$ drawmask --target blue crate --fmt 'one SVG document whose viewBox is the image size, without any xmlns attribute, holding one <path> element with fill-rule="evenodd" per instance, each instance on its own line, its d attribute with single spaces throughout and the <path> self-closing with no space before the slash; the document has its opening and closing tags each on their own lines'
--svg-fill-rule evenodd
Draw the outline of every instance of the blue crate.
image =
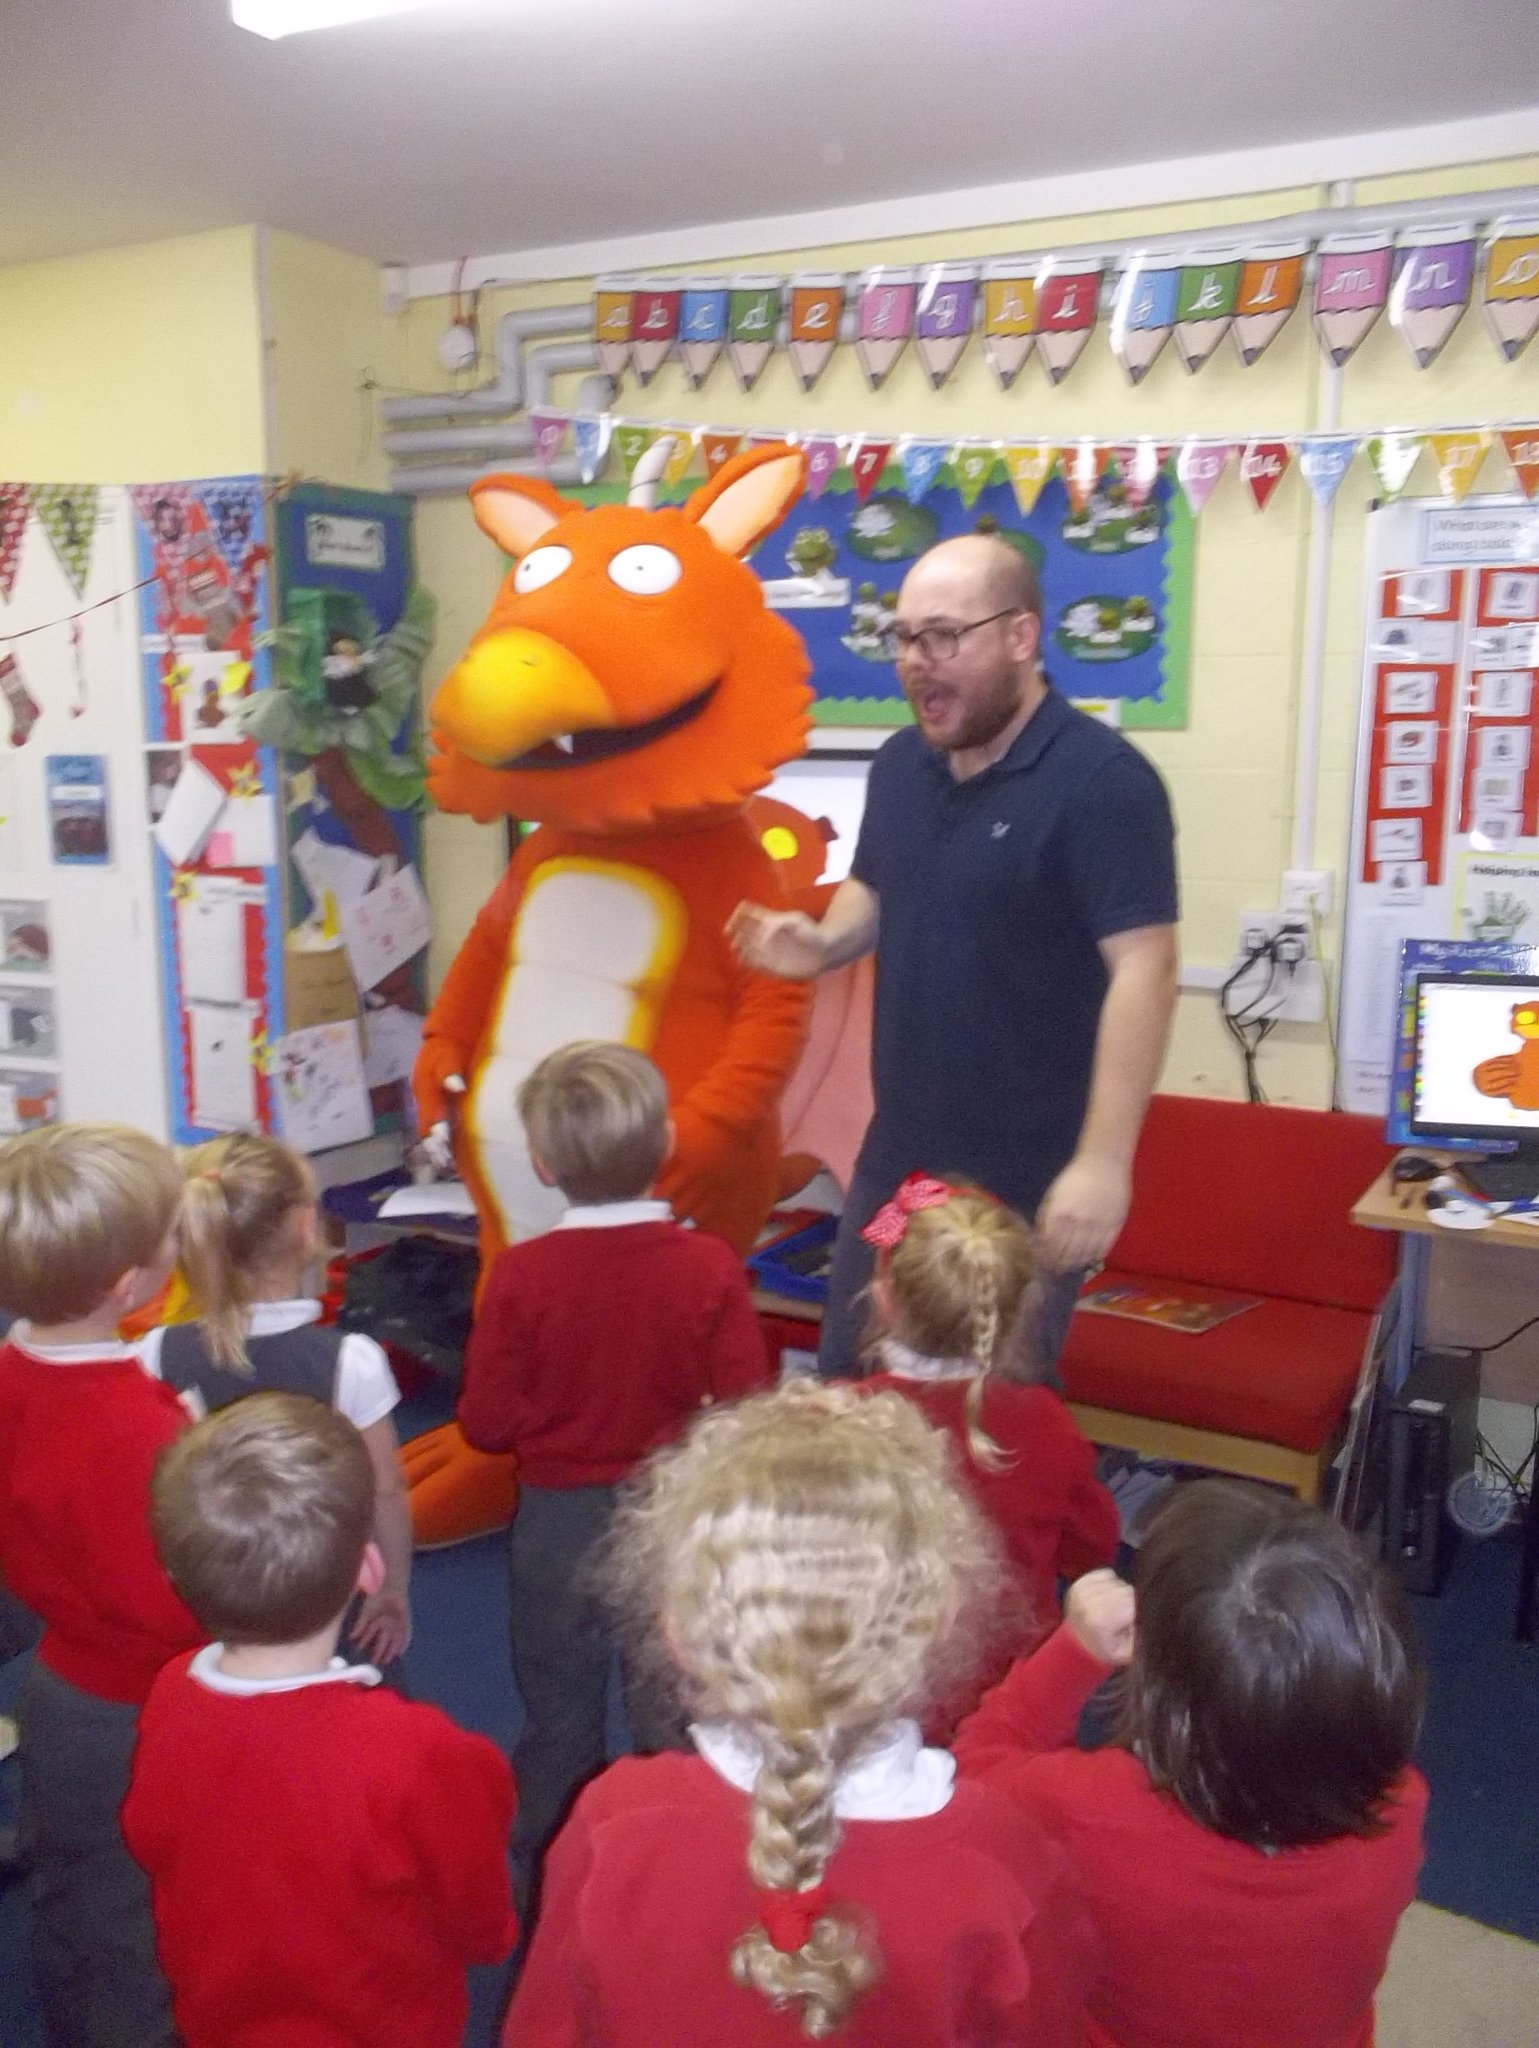
<svg viewBox="0 0 1539 2048">
<path fill-rule="evenodd" d="M 787 1255 L 831 1243 L 838 1229 L 838 1218 L 829 1214 L 750 1254 L 747 1264 L 762 1289 L 789 1299 L 822 1303 L 827 1297 L 826 1277 L 802 1274 L 789 1269 L 782 1262 Z"/>
</svg>

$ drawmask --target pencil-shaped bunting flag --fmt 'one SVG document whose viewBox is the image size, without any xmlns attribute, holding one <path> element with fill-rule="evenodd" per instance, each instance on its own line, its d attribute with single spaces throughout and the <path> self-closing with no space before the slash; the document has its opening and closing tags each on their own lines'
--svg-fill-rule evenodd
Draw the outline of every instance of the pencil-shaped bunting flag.
<svg viewBox="0 0 1539 2048">
<path fill-rule="evenodd" d="M 1139 384 L 1165 347 L 1174 328 L 1181 269 L 1178 260 L 1166 255 L 1151 255 L 1137 251 L 1117 280 L 1110 322 L 1110 347 L 1134 385 Z"/>
<path fill-rule="evenodd" d="M 1425 369 L 1435 361 L 1462 318 L 1470 299 L 1474 272 L 1476 245 L 1474 228 L 1436 227 L 1405 229 L 1398 238 L 1395 255 L 1395 273 L 1389 297 L 1388 319 L 1409 347 L 1419 368 Z"/>
<path fill-rule="evenodd" d="M 1489 429 L 1473 429 L 1460 431 L 1430 433 L 1427 438 L 1437 465 L 1440 493 L 1456 503 L 1462 502 L 1472 488 L 1493 438 Z"/>
<path fill-rule="evenodd" d="M 679 334 L 682 293 L 682 285 L 678 279 L 643 278 L 638 281 L 632 304 L 631 363 L 642 386 L 649 384 L 673 349 Z"/>
<path fill-rule="evenodd" d="M 1009 389 L 1030 355 L 1035 339 L 1036 301 L 1036 268 L 1017 259 L 1002 259 L 986 265 L 983 274 L 983 353 L 1003 389 Z"/>
<path fill-rule="evenodd" d="M 728 287 L 724 279 L 695 277 L 690 279 L 683 292 L 679 326 L 680 350 L 685 376 L 692 388 L 698 389 L 721 355 L 727 339 Z"/>
<path fill-rule="evenodd" d="M 1273 342 L 1296 309 L 1301 290 L 1306 243 L 1301 239 L 1271 243 L 1248 250 L 1241 265 L 1232 336 L 1243 364 L 1250 368 Z"/>
<path fill-rule="evenodd" d="M 1240 472 L 1242 480 L 1250 491 L 1256 508 L 1263 511 L 1290 464 L 1291 454 L 1288 444 L 1282 441 L 1253 441 L 1246 443 L 1240 456 Z"/>
<path fill-rule="evenodd" d="M 1502 219 L 1493 223 L 1485 250 L 1482 297 L 1484 317 L 1506 361 L 1516 360 L 1539 329 L 1539 216 L 1520 219 Z"/>
<path fill-rule="evenodd" d="M 845 280 L 841 273 L 805 273 L 792 277 L 789 322 L 789 350 L 793 368 L 803 390 L 810 391 L 830 362 L 840 337 L 845 297 Z"/>
<path fill-rule="evenodd" d="M 1192 374 L 1201 368 L 1216 350 L 1233 324 L 1242 264 L 1237 253 L 1227 250 L 1190 253 L 1181 269 L 1176 308 L 1175 344 L 1185 369 Z"/>
<path fill-rule="evenodd" d="M 1313 318 L 1318 340 L 1332 364 L 1339 368 L 1349 361 L 1384 310 L 1389 293 L 1392 250 L 1390 237 L 1381 231 L 1329 235 L 1319 244 L 1314 290 Z"/>
<path fill-rule="evenodd" d="M 633 307 L 636 285 L 635 278 L 601 277 L 596 281 L 594 295 L 594 335 L 601 371 L 617 380 L 624 372 L 631 355 Z"/>
<path fill-rule="evenodd" d="M 950 454 L 953 484 L 964 506 L 969 509 L 973 507 L 982 491 L 992 480 L 999 458 L 998 443 L 957 443 Z"/>
<path fill-rule="evenodd" d="M 1062 382 L 1083 352 L 1097 319 L 1104 264 L 1100 258 L 1057 259 L 1050 257 L 1038 276 L 1036 296 L 1037 357 L 1054 385 Z"/>
<path fill-rule="evenodd" d="M 1006 444 L 1004 451 L 1006 472 L 1022 517 L 1029 516 L 1053 470 L 1058 453 L 1056 444 L 1039 442 Z"/>
<path fill-rule="evenodd" d="M 959 263 L 937 263 L 924 271 L 917 300 L 915 328 L 917 350 L 933 389 L 938 389 L 954 370 L 971 336 L 978 291 L 978 267 Z"/>
<path fill-rule="evenodd" d="M 857 293 L 857 353 L 872 390 L 878 389 L 891 373 L 914 331 L 919 280 L 915 270 L 877 267 L 864 274 Z"/>
<path fill-rule="evenodd" d="M 728 320 L 728 354 L 743 390 L 751 390 L 770 360 L 778 334 L 783 286 L 778 276 L 734 276 L 729 289 Z"/>
</svg>

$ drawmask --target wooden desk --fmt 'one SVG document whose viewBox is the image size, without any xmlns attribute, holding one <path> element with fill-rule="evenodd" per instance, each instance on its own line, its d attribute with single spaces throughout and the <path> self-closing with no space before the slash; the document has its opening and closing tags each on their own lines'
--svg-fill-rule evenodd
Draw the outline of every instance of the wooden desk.
<svg viewBox="0 0 1539 2048">
<path fill-rule="evenodd" d="M 1389 1230 L 1420 1237 L 1463 1236 L 1480 1243 L 1539 1249 L 1539 1223 L 1508 1222 L 1499 1218 L 1477 1232 L 1448 1232 L 1434 1222 L 1424 1203 L 1428 1183 L 1393 1184 L 1388 1167 L 1352 1208 L 1353 1221 L 1367 1228 Z M 1415 1148 L 1419 1156 L 1443 1160 L 1451 1166 L 1456 1155 Z"/>
</svg>

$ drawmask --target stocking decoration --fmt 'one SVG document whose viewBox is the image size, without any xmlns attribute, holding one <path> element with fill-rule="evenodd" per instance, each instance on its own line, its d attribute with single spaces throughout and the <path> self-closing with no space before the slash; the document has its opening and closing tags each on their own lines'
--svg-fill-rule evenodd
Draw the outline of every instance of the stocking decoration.
<svg viewBox="0 0 1539 2048">
<path fill-rule="evenodd" d="M 14 748 L 25 745 L 40 714 L 40 707 L 25 686 L 14 656 L 8 654 L 0 657 L 0 689 L 11 711 L 12 719 L 10 742 Z"/>
</svg>

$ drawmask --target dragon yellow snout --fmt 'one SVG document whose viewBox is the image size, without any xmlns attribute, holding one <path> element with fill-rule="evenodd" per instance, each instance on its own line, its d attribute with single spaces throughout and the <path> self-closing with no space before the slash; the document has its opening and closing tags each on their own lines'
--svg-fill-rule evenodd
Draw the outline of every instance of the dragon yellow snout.
<svg viewBox="0 0 1539 2048">
<path fill-rule="evenodd" d="M 431 727 L 471 759 L 486 766 L 502 766 L 550 739 L 558 742 L 575 731 L 613 727 L 617 722 L 609 698 L 586 665 L 568 649 L 546 635 L 522 628 L 509 628 L 493 633 L 472 647 L 441 685 L 428 708 Z"/>
</svg>

